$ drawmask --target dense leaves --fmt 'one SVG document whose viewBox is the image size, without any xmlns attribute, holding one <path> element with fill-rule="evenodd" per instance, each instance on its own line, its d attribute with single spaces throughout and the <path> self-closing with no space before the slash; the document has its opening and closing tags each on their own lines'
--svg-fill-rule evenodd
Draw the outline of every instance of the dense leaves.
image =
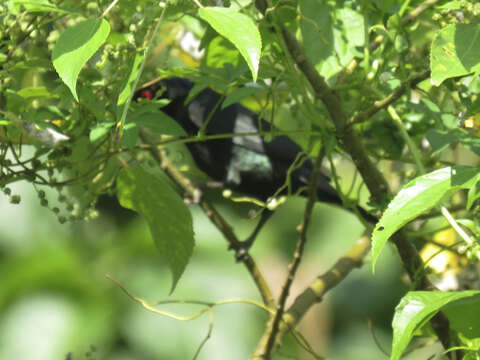
<svg viewBox="0 0 480 360">
<path fill-rule="evenodd" d="M 395 234 L 395 245 L 412 288 L 398 303 L 393 323 L 392 359 L 399 359 L 419 331 L 450 344 L 450 353 L 461 347 L 467 359 L 479 357 L 478 291 L 463 291 L 478 288 L 480 185 L 478 168 L 480 149 L 480 9 L 477 1 L 329 1 L 315 0 L 249 1 L 151 1 L 117 2 L 7 0 L 0 5 L 0 189 L 12 207 L 24 198 L 11 184 L 30 183 L 43 209 L 48 209 L 60 223 L 95 218 L 100 195 L 117 193 L 121 205 L 138 213 L 146 220 L 161 260 L 173 275 L 172 292 L 190 262 L 195 244 L 190 203 L 197 203 L 228 241 L 229 247 L 238 248 L 237 223 L 229 224 L 202 191 L 212 182 L 196 169 L 190 151 L 200 140 L 222 145 L 221 138 L 230 137 L 239 150 L 232 156 L 230 146 L 222 148 L 219 158 L 231 156 L 241 169 L 263 153 L 262 163 L 286 153 L 287 148 L 275 151 L 277 136 L 288 136 L 300 144 L 304 153 L 294 159 L 282 155 L 282 180 L 287 173 L 285 183 L 264 193 L 279 194 L 293 188 L 306 197 L 312 164 L 303 155 L 320 153 L 343 204 L 361 220 L 379 218 L 372 234 L 372 264 L 378 277 L 384 248 Z M 271 318 L 255 356 L 272 357 L 289 329 L 295 327 L 307 310 L 364 260 L 369 243 L 359 242 L 324 277 L 312 270 L 311 278 L 317 278 L 290 307 L 274 300 L 253 257 L 246 256 L 244 264 L 263 300 L 277 315 Z M 286 299 L 299 262 L 312 233 L 305 226 L 317 215 L 307 206 L 297 238 L 294 227 L 276 236 L 274 247 L 293 251 L 281 258 L 293 258 L 289 275 L 279 299 Z M 229 106 L 238 102 L 259 114 L 265 120 L 245 130 L 258 130 L 254 137 L 239 126 L 223 129 L 240 122 L 216 122 L 217 130 L 205 134 L 216 108 L 231 116 Z M 144 82 L 150 89 L 158 76 L 187 78 L 194 83 L 190 92 L 173 95 L 160 87 L 143 101 L 133 97 Z M 191 100 L 208 88 L 221 94 L 216 104 L 208 104 L 210 114 Z M 434 334 L 428 324 L 439 311 L 449 319 L 449 325 Z M 344 233 L 323 240 L 342 254 Z M 223 194 L 236 200 L 259 204 L 258 200 L 230 193 L 223 183 Z M 226 181 L 252 181 L 260 172 L 245 180 L 229 169 Z M 438 266 L 441 252 L 447 252 L 456 261 Z M 199 127 L 198 134 L 177 121 L 187 118 Z M 284 200 L 274 196 L 266 201 L 273 208 Z M 168 157 L 159 160 L 154 154 L 159 146 Z M 439 242 L 446 227 L 451 230 L 448 241 Z M 46 195 L 44 188 L 56 193 L 57 202 Z M 450 292 L 429 291 L 435 287 L 458 290 Z M 419 251 L 433 245 L 438 253 Z M 287 327 L 278 320 L 286 318 L 291 322 Z M 169 162 L 175 169 L 164 172 Z M 302 349 L 313 350 L 302 341 Z"/>
</svg>

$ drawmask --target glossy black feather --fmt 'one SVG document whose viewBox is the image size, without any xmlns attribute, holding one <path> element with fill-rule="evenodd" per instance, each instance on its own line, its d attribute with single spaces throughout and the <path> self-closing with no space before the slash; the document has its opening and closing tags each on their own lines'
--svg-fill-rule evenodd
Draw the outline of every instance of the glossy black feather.
<svg viewBox="0 0 480 360">
<path fill-rule="evenodd" d="M 302 152 L 301 148 L 287 136 L 278 136 L 267 143 L 262 136 L 252 135 L 225 139 L 188 143 L 187 145 L 198 167 L 213 179 L 224 183 L 226 187 L 264 201 L 270 197 L 286 183 L 287 171 Z M 167 78 L 146 89 L 137 92 L 136 97 L 145 96 L 145 91 L 150 91 L 152 96 L 156 91 L 163 89 L 162 97 L 170 99 L 170 103 L 161 109 L 180 124 L 189 135 L 196 135 L 222 96 L 210 89 L 202 90 L 189 104 L 184 103 L 193 85 L 189 80 L 181 78 Z M 238 133 L 254 133 L 260 130 L 267 131 L 271 129 L 270 124 L 248 109 L 237 103 L 222 109 L 218 106 L 205 130 L 205 135 L 212 135 Z M 312 172 L 312 159 L 304 159 L 303 164 L 291 173 L 290 188 L 282 193 L 296 193 L 307 186 Z M 321 201 L 340 205 L 342 202 L 336 191 L 329 183 L 329 178 L 323 174 L 318 184 L 317 198 Z M 304 190 L 301 194 L 306 195 Z"/>
</svg>

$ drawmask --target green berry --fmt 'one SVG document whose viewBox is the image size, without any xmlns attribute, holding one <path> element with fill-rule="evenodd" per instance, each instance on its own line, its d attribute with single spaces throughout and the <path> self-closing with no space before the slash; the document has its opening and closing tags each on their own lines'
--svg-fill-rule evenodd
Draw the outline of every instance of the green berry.
<svg viewBox="0 0 480 360">
<path fill-rule="evenodd" d="M 21 201 L 21 196 L 19 195 L 11 195 L 9 199 L 10 203 L 15 204 L 19 204 Z"/>
</svg>

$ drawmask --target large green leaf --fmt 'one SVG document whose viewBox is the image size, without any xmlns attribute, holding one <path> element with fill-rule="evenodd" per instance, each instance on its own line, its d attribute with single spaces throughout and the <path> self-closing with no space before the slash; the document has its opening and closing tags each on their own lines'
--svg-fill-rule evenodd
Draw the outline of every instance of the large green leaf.
<svg viewBox="0 0 480 360">
<path fill-rule="evenodd" d="M 261 36 L 255 24 L 251 18 L 232 9 L 220 7 L 205 7 L 199 9 L 199 16 L 206 21 L 221 35 L 233 43 L 247 63 L 250 69 L 254 82 L 257 78 L 262 45 Z"/>
<path fill-rule="evenodd" d="M 480 71 L 480 24 L 454 24 L 446 27 L 439 31 L 432 43 L 431 50 L 431 76 L 433 84 L 438 86 L 445 80 L 454 77 L 461 76 Z"/>
<path fill-rule="evenodd" d="M 74 26 L 68 29 L 61 34 L 54 47 L 52 57 L 53 64 L 63 82 L 68 86 L 74 97 L 78 101 L 76 89 L 76 84 L 79 73 L 84 65 L 106 40 L 110 31 L 110 24 L 104 19 L 89 19 Z"/>
<path fill-rule="evenodd" d="M 453 311 L 446 311 L 452 329 L 459 331 L 468 336 L 478 336 L 480 313 L 480 291 L 471 291 L 453 292 L 439 292 L 417 291 L 407 293 L 402 299 L 396 308 L 392 324 L 393 332 L 392 350 L 390 360 L 398 360 L 408 345 L 414 335 L 415 331 L 419 329 L 439 311 L 444 307 Z M 459 309 L 459 307 L 466 306 L 471 310 L 470 317 L 456 318 L 456 313 Z"/>
<path fill-rule="evenodd" d="M 299 2 L 301 17 L 300 27 L 304 43 L 306 55 L 314 64 L 319 73 L 327 79 L 329 79 L 340 71 L 356 56 L 361 57 L 362 53 L 358 49 L 365 45 L 365 33 L 363 15 L 351 9 L 334 6 L 323 0 L 300 0 Z"/>
<path fill-rule="evenodd" d="M 372 268 L 374 269 L 377 260 L 383 248 L 390 237 L 403 226 L 423 213 L 429 210 L 439 203 L 445 196 L 455 191 L 472 187 L 476 183 L 478 176 L 478 169 L 465 166 L 456 166 L 454 167 L 446 167 L 418 177 L 414 179 L 404 186 L 390 203 L 377 224 L 372 235 Z"/>
<path fill-rule="evenodd" d="M 128 168 L 122 170 L 117 180 L 117 196 L 121 205 L 139 212 L 147 221 L 154 241 L 162 256 L 168 264 L 173 275 L 172 292 L 184 271 L 193 251 L 194 241 L 191 215 L 183 200 L 167 181 L 155 176 L 139 167 Z"/>
</svg>

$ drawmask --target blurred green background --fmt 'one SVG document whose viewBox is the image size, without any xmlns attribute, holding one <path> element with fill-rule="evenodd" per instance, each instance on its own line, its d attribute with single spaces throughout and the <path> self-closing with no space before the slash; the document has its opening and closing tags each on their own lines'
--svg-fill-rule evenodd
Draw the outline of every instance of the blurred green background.
<svg viewBox="0 0 480 360">
<path fill-rule="evenodd" d="M 173 299 L 215 301 L 236 298 L 260 300 L 253 283 L 243 265 L 235 263 L 233 253 L 227 251 L 225 241 L 197 206 L 191 206 L 196 236 L 196 245 L 191 262 L 173 294 L 169 295 L 171 276 L 157 251 L 144 221 L 116 208 L 100 211 L 100 216 L 92 221 L 60 224 L 49 210 L 40 206 L 36 193 L 29 185 L 19 183 L 12 187 L 13 192 L 22 194 L 22 202 L 18 205 L 9 204 L 6 195 L 1 201 L 0 254 L 0 359 L 30 360 L 73 359 L 104 359 L 113 360 L 146 359 L 191 359 L 208 330 L 209 320 L 207 314 L 191 322 L 179 322 L 147 311 L 128 297 L 104 275 L 109 274 L 118 280 L 135 295 L 150 301 Z M 397 257 L 391 248 L 382 258 L 374 276 L 368 263 L 354 272 L 325 298 L 323 303 L 309 310 L 299 327 L 315 350 L 331 359 L 386 359 L 376 344 L 368 323 L 372 322 L 377 340 L 388 352 L 391 340 L 390 324 L 394 308 L 407 288 L 402 280 Z M 292 291 L 293 296 L 303 289 L 313 278 L 327 269 L 349 248 L 362 231 L 362 227 L 353 215 L 339 208 L 319 204 L 315 207 L 306 254 Z M 262 333 L 267 317 L 263 311 L 251 305 L 234 304 L 216 307 L 212 334 L 197 359 L 248 359 Z M 275 292 L 279 291 L 297 235 L 295 228 L 300 222 L 305 204 L 305 199 L 293 198 L 280 207 L 261 233 L 252 252 Z M 228 200 L 209 194 L 222 212 L 233 225 L 240 237 L 246 236 L 257 221 L 248 217 L 249 205 L 232 207 Z M 312 359 L 289 338 L 275 359 Z M 159 308 L 182 315 L 191 315 L 201 308 L 191 305 L 167 305 Z M 53 203 L 58 195 L 47 191 L 47 198 Z"/>
</svg>

